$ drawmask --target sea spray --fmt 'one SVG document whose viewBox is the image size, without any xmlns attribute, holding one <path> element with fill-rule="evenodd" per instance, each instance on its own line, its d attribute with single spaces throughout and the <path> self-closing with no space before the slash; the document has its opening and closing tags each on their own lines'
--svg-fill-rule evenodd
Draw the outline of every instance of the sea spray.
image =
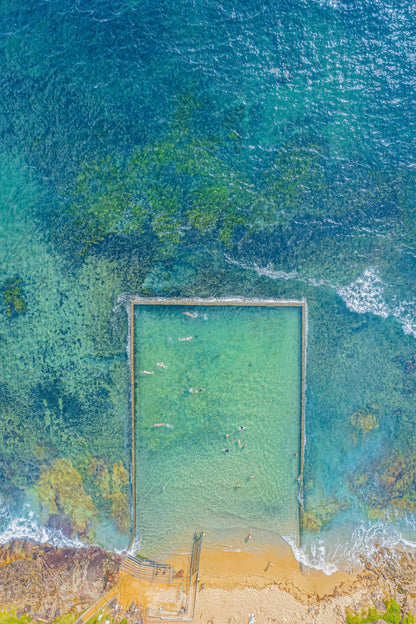
<svg viewBox="0 0 416 624">
<path fill-rule="evenodd" d="M 322 571 L 325 575 L 330 575 L 339 570 L 354 572 L 362 568 L 364 561 L 372 561 L 377 553 L 382 549 L 389 549 L 389 555 L 393 558 L 406 548 L 416 548 L 416 525 L 408 520 L 395 524 L 380 521 L 373 523 L 363 520 L 355 524 L 339 526 L 321 532 L 315 535 L 303 533 L 301 546 L 298 545 L 295 535 L 282 536 L 290 546 L 297 561 L 305 566 Z M 412 532 L 413 540 L 410 536 Z M 407 533 L 409 537 L 405 537 Z"/>
<path fill-rule="evenodd" d="M 383 318 L 394 317 L 402 326 L 403 332 L 416 337 L 416 300 L 398 300 L 397 294 L 390 295 L 391 299 L 390 305 L 385 298 L 386 289 L 393 290 L 380 276 L 376 267 L 368 267 L 352 282 L 346 285 L 335 284 L 326 279 L 315 278 L 302 276 L 298 271 L 290 271 L 276 270 L 271 263 L 265 266 L 261 266 L 256 263 L 251 263 L 242 262 L 225 254 L 225 258 L 227 262 L 246 270 L 254 271 L 260 277 L 267 277 L 274 280 L 282 280 L 286 281 L 293 280 L 318 288 L 327 287 L 335 291 L 342 299 L 349 310 L 361 314 L 370 313 Z"/>
<path fill-rule="evenodd" d="M 2 505 L 2 510 L 0 516 L 0 544 L 4 544 L 14 539 L 27 539 L 40 544 L 47 543 L 53 546 L 60 547 L 69 547 L 84 548 L 88 546 L 78 538 L 70 538 L 64 535 L 60 530 L 49 528 L 42 524 L 38 515 L 31 507 L 29 503 L 24 503 L 20 509 L 13 509 L 8 505 Z"/>
</svg>

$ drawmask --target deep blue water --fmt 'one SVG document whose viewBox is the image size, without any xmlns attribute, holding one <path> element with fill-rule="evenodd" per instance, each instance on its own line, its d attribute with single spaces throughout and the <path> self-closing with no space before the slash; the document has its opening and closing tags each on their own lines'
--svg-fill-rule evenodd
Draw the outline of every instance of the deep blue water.
<svg viewBox="0 0 416 624">
<path fill-rule="evenodd" d="M 305 533 L 303 555 L 322 567 L 354 559 L 357 551 L 371 552 L 375 541 L 416 540 L 414 519 L 416 350 L 415 68 L 416 8 L 412 2 L 270 1 L 122 1 L 0 1 L 0 278 L 2 290 L 0 329 L 1 433 L 0 489 L 4 494 L 3 537 L 28 529 L 29 506 L 18 530 L 14 505 L 31 505 L 46 523 L 47 516 L 35 500 L 40 474 L 65 454 L 83 475 L 87 494 L 95 479 L 83 466 L 94 456 L 110 466 L 118 462 L 129 467 L 128 387 L 126 350 L 127 320 L 123 304 L 129 294 L 306 298 L 309 310 L 306 423 L 305 508 L 319 533 Z M 255 205 L 249 225 L 234 222 L 230 244 L 212 230 L 200 237 L 186 207 L 195 188 L 212 180 L 230 190 L 232 210 L 246 214 Z M 164 207 L 173 202 L 168 224 L 178 216 L 179 243 L 161 235 L 154 202 L 139 236 L 132 206 L 153 196 Z M 7 316 L 6 281 L 19 277 L 28 312 L 12 318 Z M 115 206 L 116 217 L 102 217 L 100 230 L 86 205 L 92 196 L 101 205 Z M 139 176 L 130 158 L 136 153 L 156 155 L 165 163 L 160 171 L 150 157 Z M 103 500 L 97 539 L 108 544 L 108 499 Z M 121 188 L 100 160 L 108 157 L 126 182 Z M 114 542 L 120 547 L 127 540 L 121 534 Z"/>
</svg>

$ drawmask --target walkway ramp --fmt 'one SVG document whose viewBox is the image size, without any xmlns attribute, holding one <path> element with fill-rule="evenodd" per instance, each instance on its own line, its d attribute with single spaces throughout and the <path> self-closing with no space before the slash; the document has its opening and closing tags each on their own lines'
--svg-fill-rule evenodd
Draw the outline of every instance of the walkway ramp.
<svg viewBox="0 0 416 624">
<path fill-rule="evenodd" d="M 119 592 L 118 586 L 115 586 L 107 592 L 97 601 L 92 605 L 78 617 L 74 624 L 83 624 L 93 617 L 96 614 L 118 596 Z"/>
<path fill-rule="evenodd" d="M 120 572 L 123 572 L 141 580 L 152 582 L 169 584 L 172 583 L 173 575 L 173 570 L 171 564 L 161 564 L 154 561 L 147 560 L 129 555 L 124 559 L 120 568 Z"/>
<path fill-rule="evenodd" d="M 191 622 L 194 621 L 199 579 L 199 570 L 202 542 L 204 533 L 199 534 L 194 534 L 194 540 L 189 569 L 188 586 L 186 602 L 179 607 L 177 611 L 162 608 L 154 609 L 149 608 L 147 612 L 149 618 L 155 618 L 160 620 L 185 621 Z"/>
</svg>

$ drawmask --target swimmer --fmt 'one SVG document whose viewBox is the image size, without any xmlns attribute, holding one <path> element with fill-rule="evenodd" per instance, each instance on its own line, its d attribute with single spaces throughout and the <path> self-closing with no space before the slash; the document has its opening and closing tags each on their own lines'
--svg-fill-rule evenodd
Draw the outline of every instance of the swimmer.
<svg viewBox="0 0 416 624">
<path fill-rule="evenodd" d="M 223 452 L 228 453 L 229 451 L 229 449 L 224 449 L 226 448 L 220 450 Z"/>
<path fill-rule="evenodd" d="M 249 533 L 247 537 L 248 540 L 251 540 L 251 534 Z"/>
<path fill-rule="evenodd" d="M 164 491 L 165 490 L 165 486 L 163 485 L 161 489 L 161 491 Z"/>
<path fill-rule="evenodd" d="M 183 314 L 188 316 L 194 319 L 198 316 L 196 312 L 193 313 L 188 311 L 184 311 L 186 312 L 183 312 Z"/>
<path fill-rule="evenodd" d="M 237 430 L 240 431 L 247 429 L 247 427 L 245 426 L 238 426 Z"/>
<path fill-rule="evenodd" d="M 139 372 L 142 374 L 154 374 L 154 371 L 140 370 Z"/>
<path fill-rule="evenodd" d="M 239 438 L 238 443 L 239 448 L 241 448 L 241 441 Z"/>
<path fill-rule="evenodd" d="M 296 451 L 294 454 L 295 457 L 299 457 L 298 453 Z"/>
<path fill-rule="evenodd" d="M 225 437 L 228 438 L 230 437 L 230 434 L 226 433 L 228 434 L 225 434 Z"/>
<path fill-rule="evenodd" d="M 168 367 L 165 363 L 161 362 L 157 362 L 156 364 L 157 366 L 162 368 L 167 369 Z"/>
<path fill-rule="evenodd" d="M 189 337 L 185 337 L 179 338 L 179 341 L 189 341 L 193 339 L 193 337 L 191 336 L 187 336 Z"/>
<path fill-rule="evenodd" d="M 301 481 L 301 477 L 299 476 L 295 479 L 300 482 Z"/>
<path fill-rule="evenodd" d="M 247 443 L 245 443 L 244 446 L 244 448 L 247 448 Z"/>
<path fill-rule="evenodd" d="M 253 473 L 252 475 L 251 473 L 249 476 L 250 479 L 253 479 L 254 477 Z"/>
<path fill-rule="evenodd" d="M 238 489 L 242 487 L 240 486 L 242 485 L 238 484 L 236 485 L 236 489 Z"/>
<path fill-rule="evenodd" d="M 163 423 L 155 423 L 157 424 L 153 424 L 152 427 L 162 427 L 166 425 Z"/>
<path fill-rule="evenodd" d="M 189 393 L 194 394 L 196 394 L 201 392 L 205 390 L 204 388 L 197 389 L 189 388 Z"/>
</svg>

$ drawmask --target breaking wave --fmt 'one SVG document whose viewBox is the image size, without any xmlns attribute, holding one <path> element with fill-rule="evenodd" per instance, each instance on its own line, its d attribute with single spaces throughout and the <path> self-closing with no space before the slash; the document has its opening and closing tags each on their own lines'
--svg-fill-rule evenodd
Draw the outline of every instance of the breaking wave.
<svg viewBox="0 0 416 624">
<path fill-rule="evenodd" d="M 41 544 L 47 543 L 56 547 L 68 547 L 85 548 L 86 544 L 79 539 L 75 538 L 69 538 L 60 531 L 43 526 L 38 516 L 28 503 L 25 503 L 17 515 L 8 506 L 4 506 L 0 514 L 0 544 L 4 544 L 14 539 L 26 539 Z"/>
<path fill-rule="evenodd" d="M 405 334 L 410 334 L 416 337 L 416 301 L 399 301 L 395 294 L 388 295 L 389 291 L 393 290 L 391 286 L 382 280 L 375 268 L 371 267 L 365 270 L 355 281 L 346 286 L 336 289 L 348 308 L 354 312 L 363 313 L 369 313 L 386 318 L 393 316 L 401 323 Z"/>
<path fill-rule="evenodd" d="M 385 318 L 392 316 L 402 325 L 403 332 L 416 338 L 416 300 L 400 300 L 393 291 L 393 287 L 383 280 L 375 267 L 369 267 L 351 283 L 347 285 L 335 285 L 326 279 L 319 279 L 303 276 L 297 271 L 288 271 L 277 270 L 270 264 L 264 267 L 254 263 L 250 264 L 241 262 L 226 255 L 225 259 L 229 263 L 244 269 L 254 271 L 261 277 L 267 277 L 271 279 L 294 280 L 316 287 L 328 287 L 335 291 L 343 300 L 348 309 L 357 313 L 370 313 Z"/>
<path fill-rule="evenodd" d="M 325 532 L 325 536 L 313 535 L 306 535 L 302 546 L 297 545 L 295 535 L 284 536 L 285 540 L 291 548 L 297 561 L 307 567 L 322 571 L 325 575 L 330 575 L 342 569 L 351 572 L 355 572 L 362 568 L 363 560 L 371 562 L 380 549 L 389 549 L 389 556 L 394 558 L 396 553 L 402 553 L 404 549 L 416 548 L 416 540 L 405 537 L 406 533 L 414 532 L 413 521 L 407 521 L 408 526 L 387 524 L 380 521 L 374 524 L 363 521 L 351 530 L 346 526 L 337 528 L 329 532 Z"/>
</svg>

